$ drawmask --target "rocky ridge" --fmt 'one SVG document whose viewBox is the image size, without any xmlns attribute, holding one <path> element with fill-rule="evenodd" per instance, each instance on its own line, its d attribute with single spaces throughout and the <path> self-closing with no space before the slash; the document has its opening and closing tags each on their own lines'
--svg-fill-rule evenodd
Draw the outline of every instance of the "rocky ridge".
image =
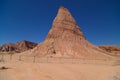
<svg viewBox="0 0 120 80">
<path fill-rule="evenodd" d="M 106 45 L 108 46 L 100 46 L 98 47 L 108 52 L 110 56 L 111 55 L 116 56 L 120 56 L 120 46 L 112 46 Z"/>
<path fill-rule="evenodd" d="M 16 52 L 23 52 L 27 50 L 32 49 L 37 46 L 37 43 L 35 43 L 28 41 L 24 40 L 24 41 L 19 42 L 15 44 L 12 43 L 4 44 L 0 47 L 0 52 L 13 52 L 11 51 Z"/>
</svg>

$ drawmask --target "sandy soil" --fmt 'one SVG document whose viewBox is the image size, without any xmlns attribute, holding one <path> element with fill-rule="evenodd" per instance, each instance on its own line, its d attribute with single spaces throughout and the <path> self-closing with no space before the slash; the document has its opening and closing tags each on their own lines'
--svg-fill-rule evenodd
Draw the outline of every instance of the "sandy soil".
<svg viewBox="0 0 120 80">
<path fill-rule="evenodd" d="M 18 61 L 16 62 L 0 62 L 0 67 L 3 66 L 7 67 L 9 69 L 1 70 L 0 71 L 0 80 L 120 80 L 120 65 L 112 66 L 114 65 L 105 65 L 101 64 L 103 65 L 97 64 L 85 64 L 81 63 L 77 64 L 69 63 L 40 63 L 26 62 Z"/>
</svg>

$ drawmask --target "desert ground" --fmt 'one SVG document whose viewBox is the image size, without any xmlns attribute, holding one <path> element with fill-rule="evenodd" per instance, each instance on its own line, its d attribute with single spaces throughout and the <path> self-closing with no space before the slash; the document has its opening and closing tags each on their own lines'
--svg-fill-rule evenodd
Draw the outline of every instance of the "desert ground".
<svg viewBox="0 0 120 80">
<path fill-rule="evenodd" d="M 120 66 L 119 61 L 108 61 L 88 60 L 70 59 L 51 58 L 50 59 L 48 58 L 39 59 L 40 60 L 39 62 L 37 58 L 35 61 L 34 57 L 31 58 L 27 60 L 28 59 L 24 57 L 20 58 L 19 55 L 12 56 L 12 58 L 11 59 L 10 55 L 4 56 L 4 61 L 1 60 L 0 65 L 0 80 L 120 80 Z M 3 65 L 6 69 L 2 69 Z M 1 56 L 0 59 L 2 58 Z"/>
</svg>

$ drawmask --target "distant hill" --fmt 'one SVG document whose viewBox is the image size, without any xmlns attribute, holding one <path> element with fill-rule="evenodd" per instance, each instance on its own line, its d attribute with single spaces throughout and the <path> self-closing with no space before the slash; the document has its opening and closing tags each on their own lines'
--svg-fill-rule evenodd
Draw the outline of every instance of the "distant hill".
<svg viewBox="0 0 120 80">
<path fill-rule="evenodd" d="M 120 46 L 99 46 L 99 48 L 100 48 L 108 52 L 109 52 L 110 55 L 119 56 L 120 56 Z"/>
<path fill-rule="evenodd" d="M 32 49 L 37 46 L 37 43 L 32 42 L 24 40 L 15 44 L 12 43 L 4 44 L 0 47 L 0 52 L 23 52 L 27 50 Z"/>
</svg>

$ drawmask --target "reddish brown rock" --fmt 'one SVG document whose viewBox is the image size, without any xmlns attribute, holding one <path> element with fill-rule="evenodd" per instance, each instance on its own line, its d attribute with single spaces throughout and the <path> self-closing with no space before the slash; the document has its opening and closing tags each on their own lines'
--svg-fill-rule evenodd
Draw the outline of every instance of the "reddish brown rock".
<svg viewBox="0 0 120 80">
<path fill-rule="evenodd" d="M 32 42 L 24 40 L 25 41 L 18 42 L 16 45 L 19 51 L 22 52 L 27 50 L 32 49 L 37 46 L 37 43 Z"/>
<path fill-rule="evenodd" d="M 1 52 L 5 52 L 14 51 L 17 49 L 15 45 L 16 44 L 10 43 L 8 44 L 3 44 L 0 48 Z"/>
<path fill-rule="evenodd" d="M 8 44 L 3 44 L 0 49 L 2 53 L 3 52 L 13 52 L 11 51 L 18 52 L 22 52 L 27 50 L 32 49 L 38 45 L 35 43 L 24 40 L 24 41 L 19 42 L 15 44 L 10 43 Z"/>
<path fill-rule="evenodd" d="M 98 47 L 108 52 L 110 54 L 108 55 L 120 56 L 120 46 L 100 46 Z"/>
<path fill-rule="evenodd" d="M 30 51 L 24 52 L 26 53 L 30 53 L 30 55 L 35 56 L 42 56 L 59 57 L 65 57 L 78 58 L 95 59 L 106 59 L 111 58 L 111 56 L 106 54 L 106 51 L 103 50 L 93 45 L 86 40 L 81 30 L 78 26 L 75 20 L 72 16 L 70 12 L 68 11 L 69 10 L 63 7 L 60 7 L 58 11 L 58 13 L 53 22 L 52 27 L 49 32 L 44 42 L 43 42 L 36 47 Z"/>
</svg>

